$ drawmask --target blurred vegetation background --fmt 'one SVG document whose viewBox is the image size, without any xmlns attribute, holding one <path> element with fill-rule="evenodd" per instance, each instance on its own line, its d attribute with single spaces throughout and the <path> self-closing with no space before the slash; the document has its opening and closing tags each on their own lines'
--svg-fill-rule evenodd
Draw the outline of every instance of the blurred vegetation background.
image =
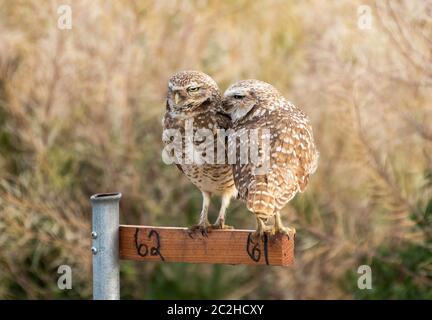
<svg viewBox="0 0 432 320">
<path fill-rule="evenodd" d="M 201 193 L 173 166 L 166 166 L 161 159 L 161 125 L 167 81 L 171 74 L 182 69 L 198 69 L 210 74 L 224 91 L 229 84 L 241 79 L 255 78 L 270 82 L 310 116 L 321 155 L 319 167 L 306 192 L 296 197 L 284 211 L 284 219 L 298 230 L 295 267 L 289 268 L 121 262 L 121 290 L 123 299 L 180 298 L 227 299 L 254 298 L 273 299 L 432 298 L 432 1 L 327 1 L 321 0 L 295 1 L 104 1 L 100 0 L 48 1 L 0 0 L 0 299 L 91 298 L 90 208 L 89 195 L 99 192 L 122 191 L 121 223 L 174 226 L 186 226 L 196 221 L 201 202 Z M 241 202 L 234 202 L 228 212 L 228 223 L 240 228 L 254 228 L 254 220 Z M 57 267 L 66 263 L 73 268 L 73 289 L 62 291 L 57 288 Z M 357 267 L 366 263 L 372 267 L 372 290 L 358 290 Z M 57 26 L 59 4 L 71 4 L 73 28 L 61 31 Z M 359 5 L 370 5 L 372 17 L 371 29 L 358 27 Z M 214 202 L 210 214 L 214 219 L 218 206 Z"/>
</svg>

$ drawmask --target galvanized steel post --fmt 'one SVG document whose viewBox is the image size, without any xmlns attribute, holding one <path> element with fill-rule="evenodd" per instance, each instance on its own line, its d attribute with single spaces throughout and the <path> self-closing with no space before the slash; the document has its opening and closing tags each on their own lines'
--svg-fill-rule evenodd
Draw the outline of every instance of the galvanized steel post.
<svg viewBox="0 0 432 320">
<path fill-rule="evenodd" d="M 92 246 L 91 250 L 93 255 L 93 300 L 116 300 L 120 299 L 119 268 L 119 204 L 122 193 L 106 193 L 104 194 L 96 194 L 91 196 L 92 210 Z"/>
</svg>

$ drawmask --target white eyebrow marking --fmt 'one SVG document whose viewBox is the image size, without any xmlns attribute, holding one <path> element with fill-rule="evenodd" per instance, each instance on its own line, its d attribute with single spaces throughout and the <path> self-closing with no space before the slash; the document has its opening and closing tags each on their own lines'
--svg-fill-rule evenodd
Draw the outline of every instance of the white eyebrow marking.
<svg viewBox="0 0 432 320">
<path fill-rule="evenodd" d="M 172 90 L 177 90 L 182 89 L 185 87 L 179 86 L 177 86 L 170 82 L 168 82 L 168 88 Z M 186 86 L 189 87 L 200 87 L 201 85 L 199 83 L 195 82 L 191 82 L 191 83 Z"/>
<path fill-rule="evenodd" d="M 247 89 L 241 88 L 233 88 L 231 89 L 227 89 L 224 94 L 224 96 L 229 97 L 227 96 L 242 95 L 247 95 L 248 91 Z"/>
<path fill-rule="evenodd" d="M 194 87 L 199 86 L 199 83 L 195 82 L 191 82 L 188 86 L 189 87 Z"/>
</svg>

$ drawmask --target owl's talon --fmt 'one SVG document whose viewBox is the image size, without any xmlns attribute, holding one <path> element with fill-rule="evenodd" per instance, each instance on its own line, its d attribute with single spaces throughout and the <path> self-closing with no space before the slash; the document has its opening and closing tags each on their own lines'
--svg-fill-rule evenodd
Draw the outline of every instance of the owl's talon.
<svg viewBox="0 0 432 320">
<path fill-rule="evenodd" d="M 211 225 L 211 228 L 216 230 L 218 229 L 222 230 L 227 229 L 234 229 L 234 227 L 229 225 L 227 225 L 223 222 L 219 221 L 220 222 L 216 222 L 216 223 Z"/>
<path fill-rule="evenodd" d="M 264 241 L 270 237 L 274 234 L 274 232 L 271 227 L 266 226 L 264 222 L 261 218 L 257 217 L 257 230 L 252 234 L 252 238 L 256 241 L 260 240 Z"/>
<path fill-rule="evenodd" d="M 220 229 L 235 229 L 234 226 L 224 224 Z"/>
<path fill-rule="evenodd" d="M 208 223 L 204 224 L 200 224 L 189 227 L 187 231 L 189 236 L 189 237 L 193 238 L 193 235 L 198 232 L 201 233 L 202 236 L 207 237 L 208 237 L 208 233 L 211 232 L 212 228 L 213 227 L 209 224 Z"/>
<path fill-rule="evenodd" d="M 295 228 L 293 228 L 285 227 L 282 222 L 279 211 L 275 216 L 275 224 L 273 229 L 275 234 L 277 235 L 278 234 L 287 235 L 289 240 L 291 237 L 295 238 L 296 231 Z"/>
<path fill-rule="evenodd" d="M 280 234 L 288 236 L 288 239 L 292 238 L 291 237 L 295 238 L 296 232 L 295 228 L 283 227 L 276 228 L 275 226 L 274 230 L 274 234 L 276 235 Z"/>
</svg>

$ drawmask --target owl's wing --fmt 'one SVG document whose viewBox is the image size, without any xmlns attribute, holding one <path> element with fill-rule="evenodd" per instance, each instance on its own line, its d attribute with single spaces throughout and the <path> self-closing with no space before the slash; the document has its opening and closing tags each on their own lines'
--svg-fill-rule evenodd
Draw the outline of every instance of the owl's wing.
<svg viewBox="0 0 432 320">
<path fill-rule="evenodd" d="M 239 193 L 239 197 L 246 201 L 247 209 L 264 218 L 273 215 L 275 210 L 275 184 L 271 177 L 271 169 L 267 165 L 266 159 L 262 157 L 266 149 L 262 142 L 262 137 L 260 128 L 264 123 L 265 119 L 257 122 L 252 122 L 246 125 L 247 128 L 237 130 L 236 149 L 236 161 L 233 167 L 234 177 L 235 183 Z M 241 140 L 251 134 L 252 129 L 258 129 L 256 138 L 247 139 L 247 141 Z M 229 143 L 232 143 L 232 138 Z M 230 150 L 234 149 L 231 146 Z"/>
<path fill-rule="evenodd" d="M 294 135 L 294 125 L 291 119 L 282 113 L 280 117 L 281 120 L 275 123 L 272 134 L 271 153 L 271 179 L 276 185 L 275 195 L 281 205 L 286 203 L 294 197 L 298 190 L 298 183 L 296 178 L 296 174 L 299 168 L 299 162 L 296 151 L 296 141 Z"/>
<path fill-rule="evenodd" d="M 295 173 L 297 165 L 293 149 L 291 133 L 292 123 L 289 117 L 285 114 L 272 114 L 271 124 L 267 127 L 270 129 L 269 150 L 264 150 L 268 155 L 267 165 L 264 165 L 265 170 L 263 175 L 256 178 L 255 188 L 258 192 L 261 203 L 265 202 L 269 210 L 272 209 L 273 212 L 281 210 L 296 194 L 299 188 Z M 260 145 L 261 150 L 265 145 Z"/>
<path fill-rule="evenodd" d="M 274 143 L 272 146 L 272 151 L 275 155 L 274 160 L 278 168 L 284 168 L 285 175 L 289 175 L 286 179 L 290 180 L 294 179 L 298 187 L 298 191 L 302 192 L 305 190 L 309 180 L 309 176 L 315 171 L 319 155 L 314 144 L 311 125 L 310 125 L 306 115 L 298 109 L 293 109 L 289 111 L 285 110 L 280 110 L 280 119 L 284 119 L 276 124 Z M 288 187 L 289 192 L 292 192 L 292 187 Z"/>
<path fill-rule="evenodd" d="M 262 127 L 270 129 L 270 158 L 268 167 L 261 176 L 252 174 L 257 169 L 252 166 L 249 168 L 250 178 L 249 194 L 247 198 L 250 206 L 268 212 L 282 209 L 297 193 L 305 190 L 309 180 L 309 176 L 316 167 L 317 159 L 317 154 L 312 135 L 311 127 L 306 116 L 301 111 L 292 109 L 280 109 L 271 115 L 270 124 Z M 263 144 L 260 140 L 259 150 L 262 151 Z"/>
</svg>

